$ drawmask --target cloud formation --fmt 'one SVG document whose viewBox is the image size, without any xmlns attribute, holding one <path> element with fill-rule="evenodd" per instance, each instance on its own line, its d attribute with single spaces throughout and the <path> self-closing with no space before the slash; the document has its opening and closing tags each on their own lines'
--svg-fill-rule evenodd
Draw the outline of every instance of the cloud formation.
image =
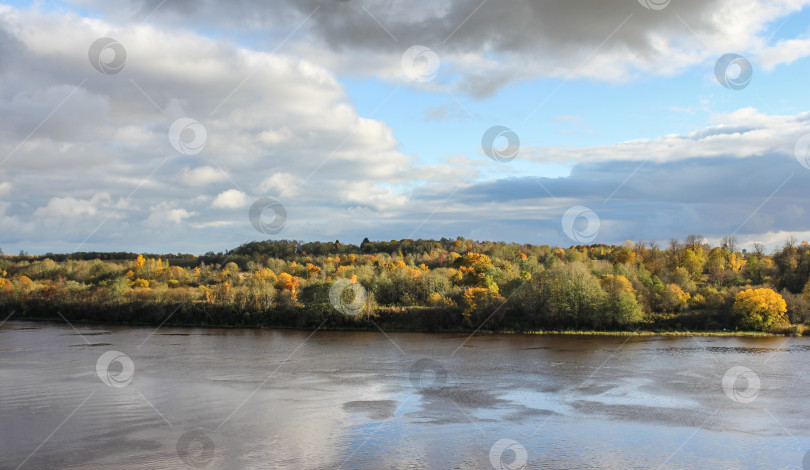
<svg viewBox="0 0 810 470">
<path fill-rule="evenodd" d="M 461 93 L 478 98 L 494 95 L 507 84 L 540 78 L 626 82 L 641 76 L 672 76 L 730 50 L 745 52 L 763 68 L 790 63 L 810 53 L 804 38 L 773 41 L 766 37 L 768 24 L 802 8 L 809 0 L 739 2 L 682 0 L 660 11 L 647 10 L 634 1 L 515 1 L 506 9 L 502 3 L 465 0 L 437 3 L 282 0 L 267 5 L 241 1 L 131 1 L 128 8 L 95 0 L 75 0 L 71 4 L 94 15 L 0 6 L 0 216 L 1 244 L 33 251 L 113 250 L 206 252 L 265 237 L 251 228 L 246 210 L 261 197 L 276 197 L 288 211 L 287 225 L 280 237 L 313 240 L 457 236 L 568 245 L 560 223 L 562 214 L 573 205 L 589 206 L 602 220 L 597 242 L 619 242 L 629 238 L 665 239 L 697 231 L 711 237 L 734 232 L 748 240 L 769 240 L 786 232 L 810 232 L 805 212 L 808 171 L 795 153 L 796 143 L 810 132 L 810 114 L 774 115 L 748 107 L 712 116 L 709 125 L 693 132 L 593 146 L 521 148 L 519 158 L 506 166 L 480 154 L 456 155 L 437 163 L 408 152 L 387 122 L 361 115 L 341 78 L 368 77 L 430 92 Z M 401 62 L 402 52 L 417 43 L 433 49 L 442 62 L 436 80 L 406 84 Z M 431 103 L 413 119 L 464 124 L 478 120 L 455 101 L 448 105 Z M 100 38 L 111 38 L 123 47 L 127 57 L 114 72 L 101 65 L 117 63 L 114 47 L 93 58 L 90 46 Z M 538 176 L 549 162 L 571 166 L 570 175 L 552 179 Z M 576 116 L 559 116 L 559 122 L 579 126 Z M 173 128 L 181 118 L 197 124 Z"/>
<path fill-rule="evenodd" d="M 4 57 L 2 77 L 7 84 L 0 99 L 0 113 L 11 118 L 0 129 L 0 155 L 6 156 L 0 167 L 14 187 L 4 181 L 3 194 L 14 198 L 3 206 L 7 217 L 38 219 L 71 216 L 61 235 L 70 237 L 59 241 L 59 250 L 90 249 L 99 238 L 107 248 L 124 229 L 132 234 L 117 241 L 125 246 L 140 238 L 137 227 L 165 227 L 167 233 L 188 222 L 207 227 L 229 225 L 217 217 L 248 222 L 241 210 L 252 200 L 269 194 L 297 199 L 285 202 L 291 206 L 357 204 L 356 190 L 406 181 L 411 158 L 397 151 L 398 143 L 385 123 L 358 116 L 343 88 L 330 72 L 301 58 L 252 50 L 185 31 L 171 31 L 139 23 L 119 24 L 4 6 L 0 7 L 0 28 L 12 53 Z M 117 74 L 102 74 L 88 61 L 88 48 L 97 38 L 111 36 L 126 48 L 126 63 Z M 206 142 L 200 153 L 181 152 L 171 139 L 195 137 L 169 135 L 173 122 L 187 117 L 201 123 Z M 110 217 L 89 242 L 83 241 L 98 221 L 88 221 L 87 217 L 108 216 L 114 210 L 116 217 Z M 110 200 L 125 200 L 121 207 L 110 207 Z M 189 239 L 177 238 L 177 249 Z M 246 229 L 240 238 L 251 236 Z"/>
<path fill-rule="evenodd" d="M 244 1 L 192 0 L 165 2 L 158 0 L 130 0 L 129 9 L 96 0 L 75 0 L 78 5 L 95 8 L 120 19 L 146 18 L 174 28 L 193 24 L 202 29 L 214 29 L 252 38 L 259 47 L 272 50 L 281 45 L 341 73 L 382 77 L 397 81 L 404 80 L 399 57 L 411 46 L 420 45 L 434 50 L 442 62 L 438 80 L 472 96 L 485 97 L 497 92 L 505 84 L 538 78 L 587 79 L 620 83 L 646 75 L 672 76 L 696 64 L 712 62 L 725 52 L 734 51 L 745 54 L 767 69 L 810 55 L 810 39 L 795 38 L 773 41 L 767 29 L 773 22 L 805 7 L 810 0 L 760 0 L 742 3 L 732 0 L 682 0 L 670 2 L 663 10 L 648 9 L 633 0 L 571 0 L 491 2 L 476 0 L 454 0 L 443 3 L 371 0 L 281 0 L 266 4 Z"/>
<path fill-rule="evenodd" d="M 686 134 L 672 134 L 649 139 L 638 139 L 610 145 L 582 148 L 546 148 L 524 149 L 523 157 L 537 161 L 552 162 L 576 162 L 643 161 L 666 162 L 699 158 L 746 158 L 754 156 L 778 155 L 791 155 L 795 153 L 796 144 L 804 135 L 810 135 L 810 113 L 804 113 L 794 116 L 766 115 L 753 108 L 743 108 L 731 113 L 713 116 L 715 124 Z"/>
</svg>

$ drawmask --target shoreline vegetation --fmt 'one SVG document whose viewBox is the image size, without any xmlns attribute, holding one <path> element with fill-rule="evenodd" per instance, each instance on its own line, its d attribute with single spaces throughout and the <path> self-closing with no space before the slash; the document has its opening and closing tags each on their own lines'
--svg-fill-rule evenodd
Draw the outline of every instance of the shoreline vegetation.
<svg viewBox="0 0 810 470">
<path fill-rule="evenodd" d="M 768 254 L 757 244 L 752 251 L 737 251 L 735 237 L 725 237 L 719 246 L 711 246 L 696 234 L 681 241 L 673 239 L 665 249 L 652 242 L 626 242 L 621 245 L 584 245 L 562 248 L 540 245 L 474 241 L 465 239 L 370 241 L 357 245 L 330 242 L 264 241 L 247 243 L 226 252 L 198 256 L 183 254 L 88 253 L 0 256 L 0 315 L 15 320 L 51 320 L 87 324 L 152 325 L 209 327 L 371 330 L 481 334 L 499 333 L 664 336 L 739 336 L 802 335 L 810 332 L 810 245 L 790 238 L 782 248 Z"/>
<path fill-rule="evenodd" d="M 592 336 L 679 337 L 783 337 L 786 333 L 779 333 L 756 331 L 629 331 L 619 330 L 615 331 L 573 330 L 545 330 L 529 331 L 507 330 L 483 330 L 471 331 L 467 329 L 446 330 L 391 329 L 386 333 L 400 333 L 451 334 L 483 336 L 496 335 L 579 336 Z M 292 326 L 273 326 L 211 325 L 173 323 L 167 325 L 173 328 L 233 329 L 256 330 L 278 330 L 309 331 L 304 329 Z M 154 327 L 153 323 L 94 321 L 78 320 L 70 323 L 75 326 L 113 326 Z M 23 321 L 40 323 L 66 324 L 60 317 L 28 317 L 15 319 L 13 315 L 8 321 Z M 370 328 L 350 327 L 321 327 L 318 331 L 329 332 L 379 332 L 374 326 Z"/>
</svg>

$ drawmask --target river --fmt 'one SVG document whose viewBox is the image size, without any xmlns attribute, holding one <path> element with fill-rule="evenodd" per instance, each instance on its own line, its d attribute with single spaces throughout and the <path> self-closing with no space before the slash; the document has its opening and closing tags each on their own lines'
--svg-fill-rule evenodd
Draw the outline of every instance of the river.
<svg viewBox="0 0 810 470">
<path fill-rule="evenodd" d="M 810 373 L 810 338 L 561 336 L 433 334 L 95 326 L 9 321 L 0 327 L 0 468 L 129 469 L 133 468 L 448 469 L 523 468 L 560 469 L 765 469 L 810 468 Z"/>
</svg>

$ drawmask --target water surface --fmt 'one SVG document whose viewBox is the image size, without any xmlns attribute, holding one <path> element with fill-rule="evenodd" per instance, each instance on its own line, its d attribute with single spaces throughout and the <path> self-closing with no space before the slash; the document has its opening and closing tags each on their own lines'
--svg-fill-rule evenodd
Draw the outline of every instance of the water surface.
<svg viewBox="0 0 810 470">
<path fill-rule="evenodd" d="M 0 328 L 0 468 L 277 468 L 314 469 L 448 468 L 467 469 L 507 468 L 525 455 L 525 468 L 562 469 L 606 468 L 611 469 L 800 468 L 810 445 L 810 411 L 806 403 L 810 387 L 810 340 L 804 338 L 630 337 L 497 335 L 468 338 L 464 335 L 366 332 L 323 332 L 80 326 L 76 331 L 66 324 L 8 322 Z M 108 351 L 118 351 L 135 366 L 131 378 L 120 360 L 98 373 L 99 358 Z"/>
</svg>

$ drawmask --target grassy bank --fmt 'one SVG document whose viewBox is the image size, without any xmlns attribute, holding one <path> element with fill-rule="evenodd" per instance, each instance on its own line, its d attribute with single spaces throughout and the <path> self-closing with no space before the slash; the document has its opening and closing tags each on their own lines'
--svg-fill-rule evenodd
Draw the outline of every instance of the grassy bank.
<svg viewBox="0 0 810 470">
<path fill-rule="evenodd" d="M 165 326 L 170 327 L 199 328 L 267 329 L 343 331 L 374 331 L 428 333 L 450 333 L 468 335 L 517 334 L 538 335 L 603 336 L 661 336 L 684 337 L 688 336 L 715 337 L 771 337 L 791 335 L 797 336 L 796 331 L 774 332 L 652 329 L 626 330 L 546 329 L 515 329 L 461 328 L 453 326 L 461 315 L 459 311 L 421 308 L 405 309 L 401 308 L 381 309 L 373 314 L 349 317 L 339 314 L 330 314 L 323 310 L 305 315 L 300 311 L 266 312 L 262 315 L 231 315 L 235 312 L 213 312 L 210 308 L 203 318 L 193 318 L 194 306 L 175 305 L 171 308 L 128 305 L 113 315 L 109 310 L 92 314 L 86 309 L 68 307 L 63 310 L 54 311 L 41 308 L 33 309 L 29 308 L 7 311 L 0 310 L 0 316 L 14 320 L 62 323 L 66 320 L 75 325 Z M 143 309 L 148 310 L 148 315 L 144 314 Z"/>
</svg>

